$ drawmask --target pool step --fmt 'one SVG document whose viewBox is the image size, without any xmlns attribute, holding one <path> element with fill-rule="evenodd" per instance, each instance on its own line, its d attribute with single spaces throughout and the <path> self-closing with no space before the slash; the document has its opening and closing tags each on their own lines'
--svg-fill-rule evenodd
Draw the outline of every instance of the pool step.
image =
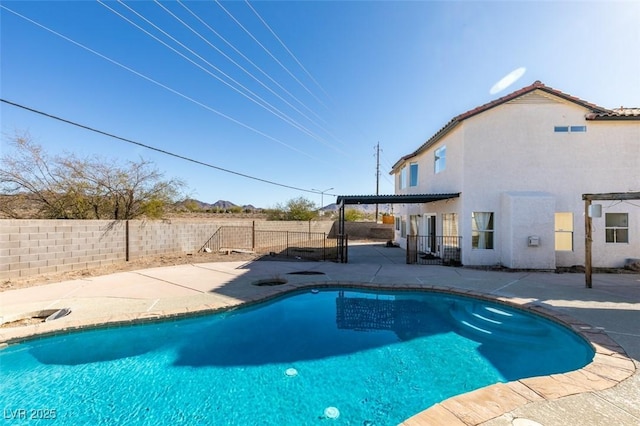
<svg viewBox="0 0 640 426">
<path fill-rule="evenodd" d="M 464 304 L 455 303 L 451 306 L 450 313 L 456 321 L 457 326 L 460 331 L 473 337 L 478 337 L 484 340 L 495 340 L 526 344 L 533 344 L 549 334 L 549 328 L 532 317 L 509 310 L 504 310 L 497 306 L 480 303 Z"/>
</svg>

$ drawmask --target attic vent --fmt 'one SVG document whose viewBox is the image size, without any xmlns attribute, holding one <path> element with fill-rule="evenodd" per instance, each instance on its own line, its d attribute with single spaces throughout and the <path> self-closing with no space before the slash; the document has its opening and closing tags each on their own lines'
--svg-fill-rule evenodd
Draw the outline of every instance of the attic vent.
<svg viewBox="0 0 640 426">
<path fill-rule="evenodd" d="M 541 93 L 540 91 L 535 91 L 518 97 L 508 102 L 512 104 L 545 104 L 558 103 L 558 100 L 549 96 L 545 93 Z"/>
</svg>

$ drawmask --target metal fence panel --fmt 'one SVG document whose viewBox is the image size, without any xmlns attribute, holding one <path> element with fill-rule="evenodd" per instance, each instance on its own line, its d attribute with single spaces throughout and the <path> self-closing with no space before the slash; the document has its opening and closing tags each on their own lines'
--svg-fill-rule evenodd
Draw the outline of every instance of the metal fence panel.
<svg viewBox="0 0 640 426">
<path fill-rule="evenodd" d="M 327 233 L 319 232 L 279 231 L 257 230 L 252 227 L 223 226 L 218 229 L 204 245 L 201 251 L 207 248 L 214 252 L 237 249 L 248 250 L 273 257 L 290 257 L 308 260 L 336 260 L 338 256 L 338 244 L 336 238 L 328 238 Z"/>
<path fill-rule="evenodd" d="M 450 266 L 461 266 L 461 237 L 455 236 L 438 236 L 408 235 L 406 252 L 407 254 L 407 264 L 445 265 Z"/>
</svg>

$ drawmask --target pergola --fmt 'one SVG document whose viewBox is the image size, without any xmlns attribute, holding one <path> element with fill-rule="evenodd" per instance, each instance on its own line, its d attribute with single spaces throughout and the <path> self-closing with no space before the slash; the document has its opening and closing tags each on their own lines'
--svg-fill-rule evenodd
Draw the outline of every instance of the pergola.
<svg viewBox="0 0 640 426">
<path fill-rule="evenodd" d="M 640 200 L 640 192 L 627 192 L 625 193 L 608 193 L 582 194 L 582 198 L 585 202 L 585 275 L 585 284 L 587 288 L 592 288 L 592 219 L 590 209 L 593 200 L 599 200 L 603 201 L 608 200 L 616 201 L 633 200 Z"/>
<path fill-rule="evenodd" d="M 345 205 L 352 205 L 392 204 L 420 204 L 433 202 L 455 198 L 459 197 L 461 193 L 457 193 L 431 194 L 408 194 L 386 195 L 341 195 L 337 197 L 336 203 L 338 207 L 339 216 L 338 227 L 338 254 L 341 263 L 347 263 L 348 258 L 346 250 L 345 236 Z"/>
</svg>

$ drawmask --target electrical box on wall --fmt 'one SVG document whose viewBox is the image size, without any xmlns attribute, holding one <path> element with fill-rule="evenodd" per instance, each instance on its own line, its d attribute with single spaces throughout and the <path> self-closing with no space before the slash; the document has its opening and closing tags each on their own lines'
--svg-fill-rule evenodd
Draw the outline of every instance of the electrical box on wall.
<svg viewBox="0 0 640 426">
<path fill-rule="evenodd" d="M 537 236 L 529 236 L 528 239 L 528 246 L 531 247 L 535 247 L 539 246 L 540 238 Z"/>
</svg>

